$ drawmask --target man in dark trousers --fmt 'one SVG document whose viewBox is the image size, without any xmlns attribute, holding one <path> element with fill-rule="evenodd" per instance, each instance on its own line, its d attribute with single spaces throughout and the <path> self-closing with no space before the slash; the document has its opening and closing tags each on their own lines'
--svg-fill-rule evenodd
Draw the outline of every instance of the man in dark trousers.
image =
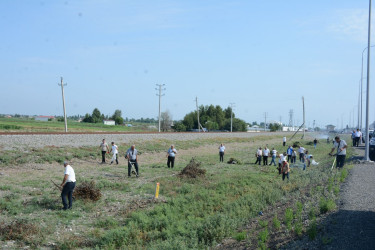
<svg viewBox="0 0 375 250">
<path fill-rule="evenodd" d="M 61 194 L 63 206 L 63 210 L 71 209 L 73 201 L 72 202 L 72 197 L 76 182 L 75 173 L 73 168 L 65 161 L 64 164 L 65 171 L 63 180 L 60 186 L 62 190 Z M 68 205 L 66 199 L 67 195 L 68 197 L 69 204 Z"/>
<path fill-rule="evenodd" d="M 168 168 L 172 168 L 174 167 L 175 155 L 177 154 L 177 150 L 174 147 L 174 145 L 170 145 L 172 146 L 168 149 L 167 154 L 166 156 L 168 157 L 167 164 Z"/>
<path fill-rule="evenodd" d="M 337 135 L 335 138 L 335 141 L 332 148 L 330 153 L 328 154 L 332 156 L 332 152 L 333 154 L 334 150 L 337 150 L 336 155 L 336 168 L 341 168 L 344 166 L 346 155 L 346 151 L 347 145 L 345 141 L 340 139 L 339 135 L 338 137 Z"/>
<path fill-rule="evenodd" d="M 104 138 L 102 141 L 102 142 L 99 147 L 101 150 L 102 156 L 102 160 L 101 164 L 104 164 L 105 162 L 105 157 L 107 152 L 109 152 L 109 148 L 107 143 L 106 142 Z"/>
<path fill-rule="evenodd" d="M 132 165 L 134 165 L 136 170 L 136 177 L 140 176 L 139 175 L 138 164 L 138 153 L 136 149 L 135 150 L 135 145 L 132 145 L 130 149 L 129 148 L 127 152 L 128 166 L 128 176 L 130 179 L 131 175 L 131 171 Z"/>
</svg>

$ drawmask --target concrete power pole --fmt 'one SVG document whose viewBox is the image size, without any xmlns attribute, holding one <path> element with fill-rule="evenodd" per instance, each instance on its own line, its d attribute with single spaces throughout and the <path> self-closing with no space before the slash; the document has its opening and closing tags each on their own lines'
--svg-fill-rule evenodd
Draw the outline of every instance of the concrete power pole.
<svg viewBox="0 0 375 250">
<path fill-rule="evenodd" d="M 371 28 L 371 0 L 369 0 L 369 10 L 368 29 L 368 45 L 367 64 L 367 84 L 366 103 L 366 115 L 365 134 L 365 153 L 364 157 L 365 161 L 369 161 L 370 160 L 369 155 L 369 105 L 370 77 L 370 52 L 371 48 L 370 48 Z"/>
<path fill-rule="evenodd" d="M 265 120 L 264 127 L 264 131 L 266 131 L 266 126 L 267 116 L 267 112 L 265 112 L 264 115 Z"/>
<path fill-rule="evenodd" d="M 230 103 L 231 111 L 231 128 L 230 132 L 232 132 L 233 128 L 233 112 L 234 104 L 236 103 Z"/>
<path fill-rule="evenodd" d="M 200 128 L 199 113 L 198 99 L 197 96 L 195 100 L 196 102 L 197 115 L 198 127 L 198 132 L 200 132 Z"/>
<path fill-rule="evenodd" d="M 158 132 L 161 132 L 161 119 L 160 121 L 161 115 L 161 97 L 165 95 L 166 94 L 162 94 L 162 91 L 164 91 L 167 89 L 162 87 L 166 85 L 164 84 L 157 84 L 155 85 L 159 87 L 154 89 L 160 91 L 155 95 L 159 96 L 159 110 L 158 121 L 159 125 L 158 128 Z"/>
<path fill-rule="evenodd" d="M 68 130 L 67 129 L 67 119 L 66 112 L 65 103 L 64 90 L 64 86 L 68 85 L 67 84 L 66 82 L 64 85 L 63 81 L 63 77 L 61 77 L 61 83 L 57 85 L 61 86 L 62 94 L 63 108 L 64 116 L 65 128 L 65 132 L 66 134 Z"/>
<path fill-rule="evenodd" d="M 305 108 L 304 101 L 304 97 L 302 97 L 303 107 L 303 135 L 302 140 L 305 136 Z"/>
</svg>

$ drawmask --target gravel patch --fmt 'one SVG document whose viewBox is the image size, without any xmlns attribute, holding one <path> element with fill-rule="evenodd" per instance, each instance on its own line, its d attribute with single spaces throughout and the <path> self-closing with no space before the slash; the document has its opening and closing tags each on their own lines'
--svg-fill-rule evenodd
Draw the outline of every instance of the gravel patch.
<svg viewBox="0 0 375 250">
<path fill-rule="evenodd" d="M 46 146 L 67 147 L 94 146 L 99 145 L 104 137 L 108 144 L 112 141 L 119 143 L 139 143 L 145 141 L 150 141 L 155 139 L 176 140 L 184 141 L 200 139 L 219 138 L 252 138 L 261 135 L 280 135 L 280 141 L 282 140 L 282 136 L 287 133 L 278 132 L 276 133 L 201 133 L 177 133 L 133 134 L 69 134 L 65 135 L 63 134 L 53 134 L 49 135 L 45 134 L 31 135 L 0 135 L 0 145 L 2 145 L 2 150 L 10 150 L 14 149 L 19 150 L 27 150 L 27 148 L 41 148 Z"/>
</svg>

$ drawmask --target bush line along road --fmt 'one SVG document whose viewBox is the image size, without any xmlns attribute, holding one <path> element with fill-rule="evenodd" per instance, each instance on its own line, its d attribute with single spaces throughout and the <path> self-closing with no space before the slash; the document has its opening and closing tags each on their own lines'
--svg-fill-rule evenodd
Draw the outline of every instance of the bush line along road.
<svg viewBox="0 0 375 250">
<path fill-rule="evenodd" d="M 0 160 L 0 246 L 12 248 L 29 246 L 52 248 L 115 248 L 200 249 L 209 247 L 224 248 L 277 248 L 306 233 L 312 239 L 316 236 L 316 225 L 319 221 L 320 215 L 334 210 L 340 185 L 349 172 L 345 169 L 341 171 L 331 170 L 333 159 L 327 156 L 332 144 L 327 144 L 324 139 L 319 142 L 316 150 L 311 143 L 314 137 L 307 134 L 306 140 L 295 139 L 308 150 L 320 164 L 302 171 L 300 162 L 291 167 L 290 181 L 282 181 L 275 166 L 254 166 L 256 149 L 260 146 L 275 147 L 278 152 L 285 152 L 287 147 L 282 147 L 282 137 L 292 133 L 186 133 L 134 134 L 0 135 L 2 153 Z M 62 211 L 59 192 L 50 181 L 61 182 L 63 160 L 69 160 L 76 172 L 77 184 L 93 180 L 102 193 L 101 199 L 95 202 L 76 199 L 72 211 Z M 114 141 L 120 147 L 120 165 L 100 164 L 99 144 L 104 137 L 107 142 Z M 140 153 L 140 178 L 127 178 L 127 165 L 123 155 L 133 142 Z M 206 172 L 205 176 L 191 179 L 179 177 L 178 173 L 189 163 L 193 156 Z M 178 151 L 174 170 L 166 167 L 166 151 L 172 143 Z M 226 147 L 224 163 L 219 163 L 218 145 L 223 142 Z M 159 200 L 153 201 L 156 182 L 160 183 Z M 227 164 L 228 158 L 236 158 L 240 164 Z"/>
</svg>

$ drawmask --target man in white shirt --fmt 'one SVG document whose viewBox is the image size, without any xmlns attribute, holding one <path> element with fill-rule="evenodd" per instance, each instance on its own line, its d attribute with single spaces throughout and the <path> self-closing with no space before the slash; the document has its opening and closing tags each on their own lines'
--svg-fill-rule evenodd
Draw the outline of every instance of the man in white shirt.
<svg viewBox="0 0 375 250">
<path fill-rule="evenodd" d="M 112 142 L 111 145 L 112 145 L 110 153 L 111 151 L 113 155 L 111 161 L 110 165 L 111 164 L 115 161 L 116 161 L 117 166 L 118 164 L 118 146 L 113 143 L 115 142 Z"/>
<path fill-rule="evenodd" d="M 299 154 L 299 158 L 300 162 L 304 163 L 305 161 L 305 156 L 304 158 L 305 154 L 305 149 L 301 146 L 300 145 L 298 150 Z"/>
<path fill-rule="evenodd" d="M 256 157 L 257 159 L 255 163 L 254 164 L 260 163 L 258 164 L 261 165 L 262 152 L 262 148 L 261 147 L 257 150 Z"/>
<path fill-rule="evenodd" d="M 173 168 L 174 166 L 175 156 L 177 153 L 177 151 L 174 147 L 174 145 L 170 145 L 172 146 L 168 149 L 167 154 L 168 159 L 167 164 L 168 168 Z"/>
<path fill-rule="evenodd" d="M 263 165 L 266 166 L 268 165 L 268 158 L 270 151 L 266 146 L 263 151 Z"/>
<path fill-rule="evenodd" d="M 65 161 L 64 164 L 65 171 L 63 180 L 61 184 L 62 191 L 61 194 L 63 206 L 63 210 L 71 209 L 73 201 L 72 202 L 72 197 L 76 182 L 75 173 L 73 168 Z M 66 200 L 66 196 L 68 196 L 69 205 L 68 205 Z"/>
<path fill-rule="evenodd" d="M 284 135 L 283 140 L 283 146 L 287 145 L 286 144 L 286 137 Z"/>
<path fill-rule="evenodd" d="M 276 151 L 274 147 L 271 152 L 272 159 L 270 164 L 268 165 L 272 165 L 273 162 L 274 164 L 275 167 L 276 165 L 276 164 L 275 160 L 277 156 L 277 149 Z"/>
<path fill-rule="evenodd" d="M 328 154 L 332 156 L 332 154 L 335 149 L 337 150 L 336 155 L 336 168 L 341 168 L 343 167 L 345 162 L 346 152 L 347 145 L 345 141 L 340 139 L 340 137 L 336 136 L 335 139 L 335 141 L 332 148 L 330 153 Z"/>
<path fill-rule="evenodd" d="M 362 134 L 361 132 L 358 128 L 357 131 L 355 133 L 355 146 L 358 147 L 360 143 L 361 139 L 360 141 Z"/>
<path fill-rule="evenodd" d="M 132 165 L 134 165 L 136 170 L 136 177 L 140 176 L 139 175 L 138 164 L 138 153 L 136 149 L 135 150 L 135 145 L 132 145 L 130 149 L 129 148 L 127 152 L 128 166 L 128 176 L 130 179 L 131 175 L 131 171 Z"/>
<path fill-rule="evenodd" d="M 218 161 L 223 162 L 224 153 L 225 151 L 225 147 L 223 143 L 221 143 L 221 145 L 219 147 L 219 154 L 220 160 Z"/>
</svg>

